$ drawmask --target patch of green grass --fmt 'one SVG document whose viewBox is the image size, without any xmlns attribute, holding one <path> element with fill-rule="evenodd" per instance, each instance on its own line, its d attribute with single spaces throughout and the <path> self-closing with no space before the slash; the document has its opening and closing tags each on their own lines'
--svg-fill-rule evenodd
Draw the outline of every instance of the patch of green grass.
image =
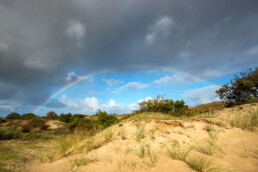
<svg viewBox="0 0 258 172">
<path fill-rule="evenodd" d="M 67 135 L 69 136 L 63 136 L 56 141 L 56 146 L 55 146 L 57 151 L 61 156 L 65 155 L 69 148 L 71 148 L 73 144 L 71 137 L 72 136 Z"/>
<path fill-rule="evenodd" d="M 179 147 L 169 146 L 171 147 L 167 147 L 167 149 L 169 157 L 173 158 L 172 159 L 185 161 L 186 157 L 188 156 L 192 149 L 185 150 L 181 150 L 181 148 Z"/>
<path fill-rule="evenodd" d="M 13 150 L 11 147 L 2 146 L 1 144 L 0 149 L 0 161 L 5 161 L 17 159 L 19 158 L 18 152 Z"/>
<path fill-rule="evenodd" d="M 77 166 L 77 167 L 81 166 L 85 166 L 91 163 L 96 161 L 96 158 L 91 157 L 93 158 L 81 157 L 77 157 L 75 158 L 71 161 L 72 165 L 73 166 Z"/>
<path fill-rule="evenodd" d="M 160 152 L 159 151 L 155 152 L 151 150 L 151 146 L 149 144 L 147 147 L 147 153 L 150 161 L 150 165 L 151 167 L 155 167 L 160 157 Z"/>
<path fill-rule="evenodd" d="M 137 156 L 141 157 L 139 158 L 144 158 L 147 152 L 147 151 L 144 144 L 142 143 L 141 143 L 137 151 L 136 152 Z"/>
<path fill-rule="evenodd" d="M 3 172 L 12 172 L 12 170 L 4 168 L 5 167 L 0 167 L 0 171 Z M 0 163 L 0 165 L 1 165 L 1 164 Z"/>
<path fill-rule="evenodd" d="M 215 153 L 215 149 L 211 143 L 210 142 L 207 146 L 207 144 L 203 144 L 196 146 L 195 145 L 195 149 L 199 152 L 203 153 L 207 155 L 213 155 Z"/>
<path fill-rule="evenodd" d="M 236 115 L 234 119 L 230 121 L 232 127 L 238 127 L 236 128 L 246 129 L 252 131 L 254 131 L 258 126 L 258 110 L 255 111 L 255 112 L 245 115 Z"/>
<path fill-rule="evenodd" d="M 140 142 L 141 139 L 144 138 L 144 131 L 145 125 L 141 125 L 141 127 L 140 125 L 136 132 L 136 141 L 139 142 Z"/>
<path fill-rule="evenodd" d="M 213 165 L 213 161 L 210 159 L 205 159 L 201 157 L 191 157 L 193 158 L 188 158 L 188 160 L 186 161 L 190 166 L 192 168 L 197 171 L 202 172 L 211 172 L 220 171 L 220 168 L 218 167 L 214 167 Z"/>
<path fill-rule="evenodd" d="M 53 161 L 55 156 L 55 152 L 51 151 L 52 152 L 49 152 L 45 154 L 40 155 L 36 158 L 41 162 L 44 162 Z"/>
<path fill-rule="evenodd" d="M 154 135 L 155 131 L 153 128 L 152 130 L 150 130 L 149 134 L 150 140 L 154 140 L 155 139 Z"/>
<path fill-rule="evenodd" d="M 119 133 L 118 133 L 124 141 L 126 139 L 125 135 L 125 131 L 124 127 L 120 127 L 119 129 Z"/>
<path fill-rule="evenodd" d="M 104 141 L 102 142 L 108 142 L 112 139 L 113 135 L 112 130 L 111 129 L 107 129 L 105 130 L 104 130 L 102 134 L 103 134 Z"/>
</svg>

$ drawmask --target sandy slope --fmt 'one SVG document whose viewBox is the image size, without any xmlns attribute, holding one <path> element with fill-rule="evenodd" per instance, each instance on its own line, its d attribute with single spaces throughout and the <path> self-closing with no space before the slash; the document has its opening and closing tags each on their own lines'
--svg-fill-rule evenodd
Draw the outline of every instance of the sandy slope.
<svg viewBox="0 0 258 172">
<path fill-rule="evenodd" d="M 94 172 L 135 171 L 151 171 L 156 172 L 167 171 L 171 172 L 175 171 L 195 171 L 186 163 L 189 159 L 202 157 L 206 159 L 210 159 L 213 163 L 212 167 L 218 167 L 219 171 L 240 171 L 238 172 L 248 171 L 253 172 L 258 171 L 258 133 L 239 129 L 240 128 L 231 128 L 228 121 L 238 114 L 244 115 L 257 110 L 257 104 L 253 105 L 245 105 L 240 107 L 223 109 L 214 113 L 211 118 L 177 119 L 153 119 L 146 117 L 149 114 L 142 114 L 142 119 L 134 117 L 128 119 L 120 123 L 109 128 L 108 130 L 112 130 L 113 136 L 111 140 L 100 147 L 89 152 L 82 152 L 68 156 L 59 160 L 45 164 L 39 163 L 28 166 L 26 171 L 40 172 L 53 171 L 81 171 Z M 168 156 L 167 148 L 172 147 L 182 150 L 192 149 L 185 161 L 175 160 Z M 212 156 L 200 152 L 198 148 L 203 147 L 208 144 L 212 137 L 211 133 L 217 137 Z M 85 157 L 95 160 L 87 165 L 78 166 L 72 166 L 74 159 Z M 137 142 L 136 134 L 143 125 L 144 127 L 144 137 Z M 142 158 L 140 155 L 140 145 L 144 145 L 146 152 L 149 147 L 150 155 L 147 152 Z M 156 154 L 157 156 L 157 163 L 152 163 Z M 121 138 L 123 129 L 125 138 Z M 101 134 L 95 136 L 96 138 L 101 137 Z M 162 115 L 157 112 L 156 116 Z M 217 124 L 210 124 L 210 121 Z M 213 132 L 209 132 L 211 127 Z"/>
</svg>

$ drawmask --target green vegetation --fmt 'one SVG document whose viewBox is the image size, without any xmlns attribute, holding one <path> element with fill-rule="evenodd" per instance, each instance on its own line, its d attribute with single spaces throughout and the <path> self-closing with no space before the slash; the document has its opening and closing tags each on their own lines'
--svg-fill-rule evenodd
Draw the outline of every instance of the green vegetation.
<svg viewBox="0 0 258 172">
<path fill-rule="evenodd" d="M 191 151 L 192 149 L 185 150 L 181 150 L 181 148 L 180 147 L 176 147 L 172 145 L 173 146 L 167 147 L 169 157 L 171 157 L 173 159 L 178 160 L 185 161 L 187 157 Z"/>
<path fill-rule="evenodd" d="M 34 113 L 26 113 L 28 114 L 23 114 L 21 117 L 21 119 L 25 120 L 29 120 L 37 117 Z"/>
<path fill-rule="evenodd" d="M 255 112 L 245 115 L 236 115 L 234 119 L 230 121 L 232 127 L 237 127 L 242 129 L 246 129 L 252 131 L 254 131 L 258 126 L 258 110 L 255 111 Z"/>
<path fill-rule="evenodd" d="M 258 96 L 257 98 L 258 92 L 258 68 L 257 66 L 254 70 L 250 68 L 248 72 L 241 72 L 239 77 L 236 73 L 234 78 L 228 83 L 224 85 L 219 89 L 216 92 L 220 98 L 220 99 L 224 100 L 227 106 L 237 105 L 252 102 L 257 102 L 258 100 Z"/>
<path fill-rule="evenodd" d="M 139 110 L 134 111 L 137 113 L 146 112 L 159 112 L 171 115 L 180 117 L 181 116 L 185 116 L 189 117 L 194 115 L 197 113 L 193 110 L 188 108 L 188 104 L 187 106 L 184 100 L 178 100 L 174 101 L 171 99 L 164 99 L 164 97 L 162 96 L 157 96 L 157 98 L 151 100 L 139 102 Z"/>
<path fill-rule="evenodd" d="M 219 110 L 224 108 L 225 107 L 225 103 L 221 101 L 214 101 L 214 102 L 203 104 L 201 104 L 191 108 L 193 110 L 197 111 L 201 113 L 205 113 L 207 112 L 211 113 L 215 110 Z"/>
<path fill-rule="evenodd" d="M 145 125 L 140 125 L 142 126 L 139 126 L 136 132 L 136 141 L 139 142 L 140 142 L 141 139 L 144 138 L 144 131 Z"/>
<path fill-rule="evenodd" d="M 6 116 L 6 119 L 10 120 L 19 119 L 20 118 L 20 114 L 16 113 L 17 112 L 13 112 L 9 114 Z"/>
<path fill-rule="evenodd" d="M 191 167 L 197 171 L 201 172 L 205 172 L 220 171 L 218 167 L 213 167 L 213 161 L 211 159 L 207 159 L 200 157 L 201 158 L 197 157 L 192 157 L 194 158 L 189 158 L 187 161 L 187 162 Z"/>
<path fill-rule="evenodd" d="M 106 128 L 115 123 L 118 121 L 116 117 L 113 115 L 108 115 L 107 112 L 103 111 L 100 111 L 100 110 L 96 113 L 97 119 L 94 124 L 95 124 L 95 127 L 99 129 L 103 129 Z"/>
<path fill-rule="evenodd" d="M 47 118 L 50 119 L 57 119 L 58 117 L 58 115 L 53 111 L 51 111 L 47 113 Z"/>
</svg>

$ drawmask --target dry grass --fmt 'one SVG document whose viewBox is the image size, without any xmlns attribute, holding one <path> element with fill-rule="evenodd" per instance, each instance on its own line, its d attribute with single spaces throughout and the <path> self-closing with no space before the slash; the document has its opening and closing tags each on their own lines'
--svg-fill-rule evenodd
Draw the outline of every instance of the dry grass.
<svg viewBox="0 0 258 172">
<path fill-rule="evenodd" d="M 183 150 L 179 147 L 176 147 L 172 145 L 169 147 L 167 147 L 168 155 L 170 157 L 173 159 L 178 160 L 185 161 L 187 157 L 192 150 L 192 147 L 187 150 Z"/>
<path fill-rule="evenodd" d="M 156 152 L 152 150 L 151 149 L 151 145 L 147 145 L 147 153 L 150 161 L 150 165 L 151 167 L 155 167 L 158 161 L 159 161 L 160 155 L 160 151 L 156 151 Z"/>
<path fill-rule="evenodd" d="M 126 139 L 125 132 L 124 126 L 123 128 L 122 125 L 119 129 L 118 135 L 121 136 L 121 139 L 124 140 Z"/>
<path fill-rule="evenodd" d="M 217 110 L 223 109 L 225 106 L 223 102 L 219 101 L 215 101 L 210 103 L 198 105 L 192 108 L 191 109 L 201 112 L 207 112 Z"/>
<path fill-rule="evenodd" d="M 186 161 L 190 166 L 192 168 L 197 171 L 202 172 L 210 172 L 221 171 L 221 168 L 217 167 L 214 167 L 214 164 L 212 160 L 211 159 L 207 159 L 200 157 L 191 157 L 193 158 L 188 158 L 188 160 Z"/>
<path fill-rule="evenodd" d="M 78 167 L 81 166 L 85 166 L 93 162 L 97 161 L 96 157 L 93 156 L 90 158 L 83 156 L 79 157 L 76 157 L 72 160 L 71 161 L 72 166 L 74 167 L 74 166 Z"/>
<path fill-rule="evenodd" d="M 141 139 L 144 138 L 144 131 L 145 125 L 143 124 L 141 125 L 140 125 L 136 131 L 136 141 L 139 142 L 140 142 Z"/>
<path fill-rule="evenodd" d="M 234 119 L 230 121 L 232 127 L 235 127 L 240 128 L 244 130 L 247 129 L 245 130 L 255 131 L 258 126 L 258 110 L 256 110 L 256 111 L 246 115 L 236 115 Z"/>
</svg>

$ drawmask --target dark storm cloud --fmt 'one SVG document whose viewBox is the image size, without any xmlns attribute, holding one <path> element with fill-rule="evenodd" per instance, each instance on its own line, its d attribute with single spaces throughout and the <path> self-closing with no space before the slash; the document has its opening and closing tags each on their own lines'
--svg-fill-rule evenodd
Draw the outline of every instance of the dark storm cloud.
<svg viewBox="0 0 258 172">
<path fill-rule="evenodd" d="M 194 0 L 139 0 L 73 0 L 43 0 L 39 1 L 31 0 L 0 0 L 0 99 L 15 101 L 25 105 L 36 105 L 47 99 L 53 86 L 65 85 L 67 73 L 74 68 L 81 68 L 80 71 L 90 72 L 106 68 L 118 67 L 139 64 L 171 67 L 182 71 L 189 72 L 204 78 L 215 77 L 257 64 L 257 54 L 246 53 L 258 45 L 258 25 L 257 21 L 258 15 L 258 2 L 254 0 Z"/>
<path fill-rule="evenodd" d="M 53 99 L 51 102 L 46 105 L 48 108 L 63 108 L 67 107 L 67 106 L 58 100 L 57 99 Z"/>
</svg>

